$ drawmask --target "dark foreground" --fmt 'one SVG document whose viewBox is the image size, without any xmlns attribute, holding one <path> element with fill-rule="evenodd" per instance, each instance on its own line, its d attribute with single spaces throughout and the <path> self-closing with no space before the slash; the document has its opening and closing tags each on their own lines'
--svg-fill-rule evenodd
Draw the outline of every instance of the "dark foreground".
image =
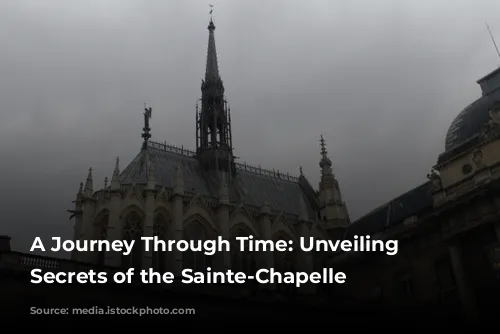
<svg viewBox="0 0 500 334">
<path fill-rule="evenodd" d="M 181 291 L 177 289 L 159 291 L 153 286 L 118 285 L 114 284 L 96 285 L 67 284 L 63 285 L 33 284 L 29 283 L 29 274 L 2 270 L 0 277 L 1 307 L 2 318 L 11 320 L 25 318 L 39 327 L 46 324 L 51 328 L 67 328 L 69 323 L 66 318 L 76 312 L 80 320 L 82 313 L 94 315 L 122 308 L 119 312 L 129 312 L 128 316 L 115 314 L 107 320 L 118 327 L 130 322 L 147 324 L 160 323 L 179 326 L 184 330 L 199 328 L 217 328 L 243 331 L 255 326 L 264 330 L 289 329 L 320 331 L 330 328 L 345 331 L 357 331 L 367 329 L 412 328 L 451 328 L 465 329 L 471 326 L 476 329 L 480 327 L 498 328 L 493 319 L 483 318 L 471 322 L 458 310 L 441 306 L 423 305 L 409 307 L 389 308 L 374 304 L 355 304 L 334 300 L 318 305 L 306 300 L 297 298 L 280 299 L 270 294 L 261 294 L 256 298 L 244 296 L 237 297 L 221 290 L 215 291 L 214 287 L 200 286 L 196 292 Z M 60 312 L 61 308 L 66 309 L 67 315 L 52 315 L 51 322 L 41 321 L 48 318 L 33 313 Z M 85 326 L 87 321 L 94 322 L 96 318 L 87 316 L 85 321 L 78 321 L 79 326 Z M 172 310 L 186 314 L 166 314 L 166 309 Z"/>
</svg>

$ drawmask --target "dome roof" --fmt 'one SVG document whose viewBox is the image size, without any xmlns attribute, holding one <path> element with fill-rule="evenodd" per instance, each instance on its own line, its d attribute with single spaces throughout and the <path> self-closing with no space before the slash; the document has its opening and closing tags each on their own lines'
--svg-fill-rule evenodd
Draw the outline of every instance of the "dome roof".
<svg viewBox="0 0 500 334">
<path fill-rule="evenodd" d="M 489 119 L 489 110 L 495 105 L 500 102 L 500 78 L 500 70 L 499 68 L 478 81 L 483 92 L 483 96 L 472 103 L 468 106 L 454 119 L 449 128 L 446 136 L 445 145 L 445 150 L 450 151 L 478 134 L 485 123 L 487 123 Z"/>
<path fill-rule="evenodd" d="M 489 109 L 499 102 L 500 102 L 500 89 L 491 94 L 481 97 L 464 109 L 452 122 L 447 132 L 445 144 L 445 150 L 448 151 L 458 146 L 479 133 L 484 124 L 488 122 L 489 116 Z"/>
</svg>

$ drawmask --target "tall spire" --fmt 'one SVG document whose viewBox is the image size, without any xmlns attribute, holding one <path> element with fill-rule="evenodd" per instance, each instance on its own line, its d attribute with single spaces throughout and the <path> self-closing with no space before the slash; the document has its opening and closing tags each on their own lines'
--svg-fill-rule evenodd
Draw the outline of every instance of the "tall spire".
<svg viewBox="0 0 500 334">
<path fill-rule="evenodd" d="M 218 62 L 214 35 L 215 25 L 211 17 L 208 27 L 209 33 L 205 77 L 202 81 L 201 89 L 202 93 L 201 102 L 201 108 L 196 108 L 197 136 L 196 143 L 197 153 L 202 169 L 206 172 L 212 173 L 219 179 L 221 173 L 227 173 L 232 174 L 234 171 L 234 160 L 232 146 L 231 125 L 228 106 L 224 94 L 224 86 L 219 73 Z M 227 181 L 231 179 L 231 175 L 228 175 Z"/>
<path fill-rule="evenodd" d="M 215 27 L 212 19 L 213 5 L 210 5 L 211 9 L 210 10 L 210 19 L 208 27 L 209 33 L 207 56 L 206 68 L 205 79 L 206 82 L 212 81 L 213 82 L 220 80 L 218 66 L 217 54 L 216 50 L 214 33 Z"/>
</svg>

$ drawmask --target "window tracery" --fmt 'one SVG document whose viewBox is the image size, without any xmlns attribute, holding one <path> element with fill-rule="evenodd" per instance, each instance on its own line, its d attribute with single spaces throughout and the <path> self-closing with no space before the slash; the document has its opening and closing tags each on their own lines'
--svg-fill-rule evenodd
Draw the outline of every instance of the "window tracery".
<svg viewBox="0 0 500 334">
<path fill-rule="evenodd" d="M 125 221 L 125 226 L 123 232 L 123 240 L 131 241 L 134 240 L 135 242 L 132 251 L 129 255 L 122 255 L 122 266 L 128 268 L 132 268 L 141 269 L 142 257 L 142 245 L 141 238 L 143 235 L 143 223 L 141 218 L 137 212 L 133 211 L 126 216 Z"/>
</svg>

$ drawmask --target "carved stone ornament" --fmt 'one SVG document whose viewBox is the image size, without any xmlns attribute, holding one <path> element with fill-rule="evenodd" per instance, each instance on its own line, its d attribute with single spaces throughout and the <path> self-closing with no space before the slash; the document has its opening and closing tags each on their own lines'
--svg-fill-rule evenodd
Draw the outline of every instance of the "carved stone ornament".
<svg viewBox="0 0 500 334">
<path fill-rule="evenodd" d="M 435 170 L 432 170 L 431 173 L 427 174 L 427 178 L 432 182 L 432 188 L 433 192 L 436 192 L 442 189 L 442 186 L 441 177 L 437 174 Z"/>
<path fill-rule="evenodd" d="M 472 160 L 475 165 L 477 168 L 481 168 L 483 165 L 483 153 L 481 150 L 477 149 L 473 151 L 472 156 Z"/>
<path fill-rule="evenodd" d="M 491 138 L 496 135 L 500 133 L 500 104 L 497 104 L 489 110 L 489 119 L 488 121 L 483 127 L 480 135 L 481 139 L 485 140 Z"/>
</svg>

